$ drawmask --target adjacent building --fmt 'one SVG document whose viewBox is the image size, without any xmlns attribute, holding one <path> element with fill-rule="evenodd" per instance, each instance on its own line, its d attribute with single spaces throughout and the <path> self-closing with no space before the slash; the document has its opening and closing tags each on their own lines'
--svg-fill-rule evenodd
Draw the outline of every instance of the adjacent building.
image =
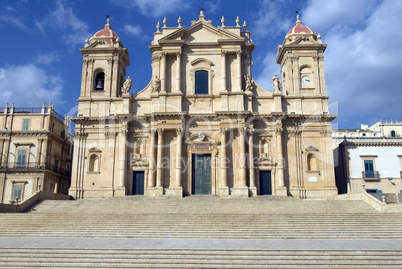
<svg viewBox="0 0 402 269">
<path fill-rule="evenodd" d="M 51 104 L 47 107 L 43 106 L 38 108 L 18 108 L 7 104 L 0 116 L 0 202 L 5 204 L 19 202 L 26 200 L 39 191 L 50 193 L 55 193 L 68 194 L 68 190 L 70 186 L 73 148 L 72 136 L 68 132 L 68 122 L 56 112 Z"/>
<path fill-rule="evenodd" d="M 149 48 L 152 71 L 149 84 L 137 93 L 130 94 L 131 78 L 126 76 L 126 67 L 130 65 L 128 50 L 111 27 L 109 20 L 103 29 L 94 34 L 81 50 L 83 62 L 78 114 L 71 119 L 75 124 L 74 152 L 71 187 L 69 192 L 75 199 L 131 195 L 164 196 L 211 195 L 245 197 L 260 195 L 293 196 L 303 198 L 337 196 L 333 164 L 331 137 L 331 121 L 336 117 L 328 113 L 328 96 L 326 92 L 323 55 L 327 45 L 322 44 L 321 37 L 302 24 L 298 16 L 294 27 L 284 34 L 284 43 L 278 47 L 277 61 L 281 69 L 280 78 L 273 74 L 273 88 L 263 89 L 254 81 L 252 71 L 252 54 L 255 46 L 245 22 L 241 25 L 240 18 L 233 19 L 232 27 L 223 17 L 220 26 L 214 26 L 201 11 L 200 16 L 187 27 L 183 26 L 180 17 L 175 26 L 168 26 L 166 18 L 157 28 Z"/>
<path fill-rule="evenodd" d="M 396 194 L 402 192 L 402 136 L 402 121 L 380 121 L 370 127 L 367 125 L 362 124 L 360 129 L 340 129 L 333 132 L 334 155 L 337 183 L 340 193 L 352 193 L 359 192 L 363 189 L 370 193 L 392 193 Z"/>
</svg>

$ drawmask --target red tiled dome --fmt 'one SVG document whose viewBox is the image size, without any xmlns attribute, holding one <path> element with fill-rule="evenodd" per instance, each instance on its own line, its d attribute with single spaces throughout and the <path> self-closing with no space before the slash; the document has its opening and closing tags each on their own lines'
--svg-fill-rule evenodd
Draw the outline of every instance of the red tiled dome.
<svg viewBox="0 0 402 269">
<path fill-rule="evenodd" d="M 110 20 L 108 19 L 104 29 L 100 30 L 93 35 L 90 39 L 90 43 L 92 43 L 97 40 L 102 40 L 109 44 L 111 44 L 123 47 L 116 32 L 112 30 L 110 24 Z"/>
<path fill-rule="evenodd" d="M 294 27 L 290 29 L 286 36 L 285 41 L 285 43 L 292 43 L 300 38 L 300 37 L 308 35 L 312 35 L 315 41 L 316 39 L 317 41 L 317 36 L 315 32 L 310 29 L 309 27 L 302 25 L 302 23 L 299 19 L 299 15 L 297 15 L 297 20 Z"/>
</svg>

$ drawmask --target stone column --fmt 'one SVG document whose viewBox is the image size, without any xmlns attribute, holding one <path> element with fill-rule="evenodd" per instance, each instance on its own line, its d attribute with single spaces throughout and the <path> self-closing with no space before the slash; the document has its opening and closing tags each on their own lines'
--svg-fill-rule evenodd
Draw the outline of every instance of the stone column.
<svg viewBox="0 0 402 269">
<path fill-rule="evenodd" d="M 220 153 L 221 159 L 220 163 L 221 167 L 220 166 L 221 176 L 220 196 L 228 196 L 229 194 L 229 189 L 227 185 L 227 168 L 228 162 L 227 164 L 226 147 L 226 135 L 227 129 L 223 127 L 220 131 L 221 135 L 221 148 Z"/>
<path fill-rule="evenodd" d="M 221 56 L 222 54 L 222 90 L 223 92 L 227 91 L 226 86 L 227 86 L 226 77 L 226 51 L 222 51 Z"/>
<path fill-rule="evenodd" d="M 177 58 L 177 62 L 176 79 L 176 90 L 177 92 L 181 92 L 181 52 L 177 52 L 176 54 Z"/>
<path fill-rule="evenodd" d="M 125 184 L 126 164 L 126 145 L 127 135 L 127 131 L 126 129 L 122 129 L 120 135 L 121 136 L 119 140 L 120 144 L 119 148 L 120 148 L 119 152 L 120 158 L 120 172 L 119 189 L 121 188 L 125 188 Z"/>
<path fill-rule="evenodd" d="M 242 51 L 241 50 L 237 50 L 236 52 L 237 60 L 237 91 L 242 91 L 241 84 L 242 86 L 242 78 L 241 73 L 242 69 L 241 62 Z"/>
<path fill-rule="evenodd" d="M 245 187 L 246 185 L 246 163 L 245 144 L 245 137 L 244 132 L 245 134 L 245 129 L 243 128 L 239 128 L 240 146 L 240 185 L 241 187 Z"/>
<path fill-rule="evenodd" d="M 155 145 L 155 134 L 156 134 L 155 130 L 151 130 L 150 134 L 151 138 L 150 143 L 151 143 L 150 148 L 150 153 L 149 172 L 150 170 L 148 186 L 150 188 L 154 188 L 155 186 Z"/>
<path fill-rule="evenodd" d="M 42 153 L 43 155 L 41 158 L 40 166 L 45 166 L 47 161 L 47 152 L 48 140 L 45 138 L 42 145 L 43 145 Z"/>
<path fill-rule="evenodd" d="M 253 134 L 253 130 L 249 130 L 248 132 L 249 136 L 249 166 L 250 185 L 249 189 L 250 189 L 253 196 L 255 196 L 257 195 L 257 191 L 255 183 L 255 177 L 254 158 L 254 153 Z"/>
<path fill-rule="evenodd" d="M 177 154 L 176 152 L 177 157 L 176 164 L 176 178 L 175 187 L 181 187 L 181 166 L 182 148 L 182 130 L 180 129 L 176 129 L 177 139 Z"/>
<path fill-rule="evenodd" d="M 158 138 L 157 153 L 157 172 L 156 187 L 158 187 L 162 188 L 162 160 L 163 134 L 164 130 L 163 129 L 159 129 L 157 130 L 158 134 Z"/>
<path fill-rule="evenodd" d="M 0 166 L 2 166 L 3 160 L 4 159 L 3 154 L 3 150 L 4 140 L 2 139 L 0 139 Z"/>
<path fill-rule="evenodd" d="M 239 137 L 240 157 L 239 159 L 240 163 L 240 178 L 238 184 L 235 185 L 231 194 L 237 197 L 248 197 L 249 195 L 249 190 L 246 183 L 246 165 L 245 144 L 245 138 L 244 134 L 246 128 L 242 127 L 238 129 L 239 133 Z"/>
<path fill-rule="evenodd" d="M 166 92 L 166 58 L 167 56 L 165 52 L 162 52 L 162 59 L 160 68 L 160 72 L 161 78 L 160 77 L 161 87 L 161 92 L 164 93 Z"/>
<path fill-rule="evenodd" d="M 276 174 L 278 185 L 276 192 L 277 196 L 287 196 L 287 190 L 284 183 L 284 178 L 283 167 L 284 163 L 283 163 L 282 142 L 282 133 L 283 129 L 281 128 L 277 128 L 276 131 L 276 144 L 277 164 L 277 172 Z"/>
<path fill-rule="evenodd" d="M 39 166 L 41 161 L 41 150 L 43 141 L 44 140 L 40 138 L 39 137 L 37 146 L 36 159 L 36 165 Z"/>
</svg>

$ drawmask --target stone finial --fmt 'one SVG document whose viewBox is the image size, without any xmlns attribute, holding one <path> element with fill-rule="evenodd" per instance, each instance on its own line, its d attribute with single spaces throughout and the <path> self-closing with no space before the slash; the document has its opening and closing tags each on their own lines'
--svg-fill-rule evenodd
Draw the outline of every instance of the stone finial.
<svg viewBox="0 0 402 269">
<path fill-rule="evenodd" d="M 182 20 L 180 16 L 179 17 L 177 21 L 178 23 L 178 27 L 181 28 L 182 27 L 181 22 L 182 24 Z"/>
<path fill-rule="evenodd" d="M 44 102 L 42 107 L 45 107 L 46 105 Z"/>
<path fill-rule="evenodd" d="M 163 22 L 163 28 L 167 28 L 167 21 L 166 17 L 164 17 Z"/>
<path fill-rule="evenodd" d="M 110 19 L 108 15 L 107 16 L 107 25 L 106 23 L 105 27 L 111 28 L 110 23 Z"/>
<path fill-rule="evenodd" d="M 158 22 L 156 26 L 157 30 L 157 32 L 161 32 L 160 31 L 161 26 L 159 22 Z"/>
<path fill-rule="evenodd" d="M 8 103 L 7 102 L 5 107 L 8 107 Z"/>
<path fill-rule="evenodd" d="M 221 23 L 222 23 L 221 27 L 225 27 L 225 20 L 224 16 L 222 16 Z"/>
<path fill-rule="evenodd" d="M 321 36 L 322 35 L 318 34 L 317 37 L 318 42 L 322 43 Z"/>
<path fill-rule="evenodd" d="M 248 26 L 245 20 L 243 24 L 244 31 L 247 31 L 247 26 Z"/>
<path fill-rule="evenodd" d="M 203 10 L 200 10 L 199 20 L 205 20 L 205 16 Z"/>
<path fill-rule="evenodd" d="M 297 20 L 295 24 L 295 25 L 299 24 L 303 24 L 302 23 L 300 20 L 300 15 L 297 15 Z"/>
<path fill-rule="evenodd" d="M 11 107 L 14 108 L 14 102 L 13 102 Z"/>
<path fill-rule="evenodd" d="M 89 40 L 87 38 L 85 41 L 85 47 L 89 46 Z"/>
<path fill-rule="evenodd" d="M 236 21 L 236 27 L 240 27 L 240 19 L 238 15 L 235 21 Z"/>
</svg>

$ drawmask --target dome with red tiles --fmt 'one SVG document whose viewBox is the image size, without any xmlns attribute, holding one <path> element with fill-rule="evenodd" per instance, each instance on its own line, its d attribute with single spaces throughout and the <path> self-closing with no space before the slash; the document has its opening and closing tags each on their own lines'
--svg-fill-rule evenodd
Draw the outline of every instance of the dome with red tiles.
<svg viewBox="0 0 402 269">
<path fill-rule="evenodd" d="M 116 32 L 111 29 L 110 23 L 110 19 L 107 19 L 107 24 L 106 24 L 104 29 L 100 30 L 93 35 L 90 39 L 89 41 L 92 45 L 95 41 L 101 42 L 102 41 L 107 43 L 107 44 L 119 47 L 123 47 L 122 43 L 121 43 L 119 38 Z"/>
<path fill-rule="evenodd" d="M 297 20 L 294 27 L 290 29 L 285 38 L 285 44 L 289 44 L 294 42 L 298 40 L 300 38 L 306 36 L 312 36 L 314 40 L 317 40 L 317 34 L 308 27 L 301 24 L 303 23 L 300 21 L 300 17 L 301 16 L 297 15 Z"/>
</svg>

